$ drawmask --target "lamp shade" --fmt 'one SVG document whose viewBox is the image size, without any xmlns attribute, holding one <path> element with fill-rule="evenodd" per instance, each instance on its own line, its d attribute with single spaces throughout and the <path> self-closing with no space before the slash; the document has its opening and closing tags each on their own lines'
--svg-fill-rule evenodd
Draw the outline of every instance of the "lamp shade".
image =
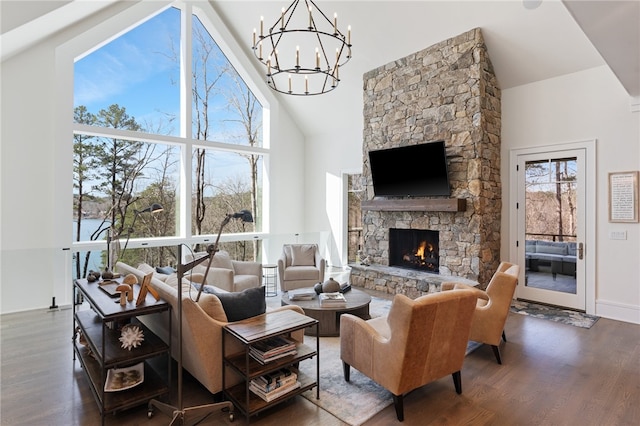
<svg viewBox="0 0 640 426">
<path fill-rule="evenodd" d="M 254 221 L 253 218 L 252 213 L 248 210 L 244 209 L 234 214 L 231 216 L 235 219 L 240 219 L 243 221 L 241 222 L 246 222 L 250 223 Z"/>
<path fill-rule="evenodd" d="M 146 208 L 140 211 L 139 213 L 145 213 L 149 212 L 154 213 L 159 212 L 164 210 L 163 206 L 161 204 L 157 203 L 153 203 L 153 204 Z"/>
</svg>

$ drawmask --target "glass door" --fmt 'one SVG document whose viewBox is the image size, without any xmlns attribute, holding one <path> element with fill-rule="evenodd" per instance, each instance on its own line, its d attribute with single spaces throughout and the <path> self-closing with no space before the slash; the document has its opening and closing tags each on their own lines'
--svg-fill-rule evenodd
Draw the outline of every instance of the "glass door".
<svg viewBox="0 0 640 426">
<path fill-rule="evenodd" d="M 518 187 L 518 257 L 521 265 L 525 265 L 524 282 L 520 282 L 516 294 L 519 299 L 534 301 L 584 311 L 586 300 L 585 296 L 584 243 L 585 225 L 584 150 L 569 150 L 560 152 L 519 155 L 517 165 Z"/>
</svg>

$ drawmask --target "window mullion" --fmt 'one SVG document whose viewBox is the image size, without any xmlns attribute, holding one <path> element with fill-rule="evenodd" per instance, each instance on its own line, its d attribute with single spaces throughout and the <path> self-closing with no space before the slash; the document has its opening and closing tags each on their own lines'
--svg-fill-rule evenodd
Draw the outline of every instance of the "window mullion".
<svg viewBox="0 0 640 426">
<path fill-rule="evenodd" d="M 180 122 L 181 136 L 185 138 L 186 144 L 182 147 L 181 156 L 181 194 L 178 211 L 179 235 L 188 238 L 192 236 L 192 202 L 192 156 L 193 148 L 191 119 L 192 113 L 192 19 L 192 5 L 187 1 L 181 9 L 180 54 Z"/>
</svg>

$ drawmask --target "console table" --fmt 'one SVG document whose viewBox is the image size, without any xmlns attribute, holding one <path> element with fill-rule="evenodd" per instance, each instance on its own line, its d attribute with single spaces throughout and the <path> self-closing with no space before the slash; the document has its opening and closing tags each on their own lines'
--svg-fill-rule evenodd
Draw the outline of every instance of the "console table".
<svg viewBox="0 0 640 426">
<path fill-rule="evenodd" d="M 122 306 L 118 297 L 114 298 L 102 289 L 99 282 L 89 282 L 85 279 L 79 279 L 74 282 L 74 290 L 78 291 L 89 304 L 91 309 L 79 309 L 74 303 L 73 328 L 73 358 L 79 360 L 88 379 L 93 394 L 99 407 L 103 425 L 105 415 L 146 403 L 153 398 L 168 395 L 171 381 L 171 366 L 170 345 L 165 343 L 149 329 L 139 322 L 134 323 L 143 331 L 144 339 L 141 345 L 130 350 L 122 347 L 119 340 L 120 334 L 119 325 L 133 321 L 137 316 L 167 313 L 170 331 L 171 327 L 170 304 L 163 300 L 157 300 L 149 293 L 143 303 L 136 307 L 136 300 L 140 289 L 140 285 L 134 285 L 134 299 Z M 110 369 L 129 367 L 143 362 L 144 381 L 130 388 L 109 392 L 104 389 Z M 160 356 L 165 356 L 167 360 L 167 381 L 147 362 Z M 80 342 L 80 332 L 84 338 L 86 342 Z"/>
</svg>

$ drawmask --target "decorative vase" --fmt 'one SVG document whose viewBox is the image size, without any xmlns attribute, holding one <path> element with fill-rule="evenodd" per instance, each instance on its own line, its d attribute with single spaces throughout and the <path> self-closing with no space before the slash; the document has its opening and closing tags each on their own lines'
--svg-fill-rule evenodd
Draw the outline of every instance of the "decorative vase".
<svg viewBox="0 0 640 426">
<path fill-rule="evenodd" d="M 102 272 L 102 277 L 104 280 L 108 280 L 113 279 L 114 275 L 110 270 L 106 269 Z"/>
<path fill-rule="evenodd" d="M 321 294 L 323 291 L 323 284 L 319 282 L 316 285 L 315 283 L 314 289 L 317 295 Z"/>
<path fill-rule="evenodd" d="M 332 278 L 329 278 L 329 280 L 326 280 L 322 285 L 322 292 L 327 293 L 339 292 L 340 290 L 340 284 Z"/>
</svg>

